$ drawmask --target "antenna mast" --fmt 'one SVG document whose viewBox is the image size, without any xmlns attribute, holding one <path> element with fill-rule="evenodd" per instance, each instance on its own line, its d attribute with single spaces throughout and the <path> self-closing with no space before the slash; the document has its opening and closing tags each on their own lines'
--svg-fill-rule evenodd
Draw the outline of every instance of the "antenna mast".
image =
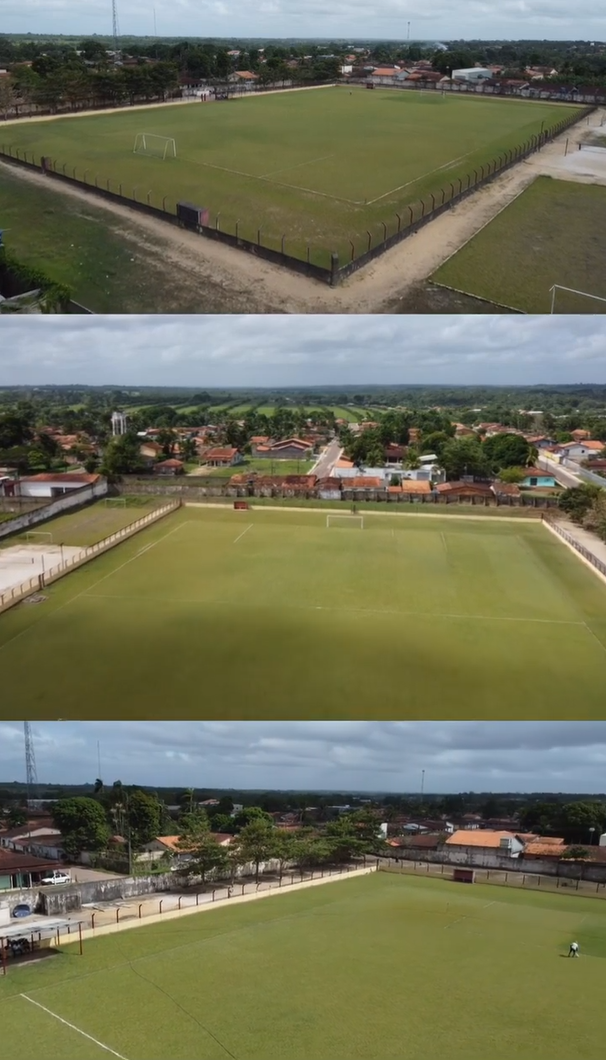
<svg viewBox="0 0 606 1060">
<path fill-rule="evenodd" d="M 119 33 L 117 3 L 117 0 L 112 0 L 112 30 L 114 50 L 114 62 L 117 62 L 119 57 L 118 38 Z"/>
<path fill-rule="evenodd" d="M 37 788 L 38 782 L 33 737 L 29 721 L 24 723 L 25 752 L 26 768 L 27 798 L 29 805 L 37 792 Z"/>
</svg>

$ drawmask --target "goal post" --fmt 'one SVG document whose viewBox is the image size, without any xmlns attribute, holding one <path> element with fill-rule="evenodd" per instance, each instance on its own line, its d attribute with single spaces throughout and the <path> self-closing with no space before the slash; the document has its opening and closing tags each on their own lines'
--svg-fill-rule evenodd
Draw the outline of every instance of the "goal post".
<svg viewBox="0 0 606 1060">
<path fill-rule="evenodd" d="M 606 312 L 606 298 L 589 292 L 572 289 L 555 283 L 550 289 L 549 293 L 551 297 L 550 314 L 567 313 L 577 312 L 594 314 Z M 600 303 L 601 307 L 589 305 L 589 302 Z M 585 300 L 579 303 L 579 299 Z"/>
<path fill-rule="evenodd" d="M 127 504 L 126 502 L 126 498 L 122 497 L 105 497 L 102 503 L 104 507 L 111 508 L 126 508 Z"/>
<path fill-rule="evenodd" d="M 52 543 L 53 541 L 53 536 L 52 532 L 32 531 L 27 531 L 25 535 L 25 541 L 36 541 Z"/>
<path fill-rule="evenodd" d="M 360 515 L 350 514 L 328 514 L 326 517 L 326 528 L 330 528 L 341 527 L 341 528 L 350 527 L 358 529 L 364 529 L 364 517 Z"/>
<path fill-rule="evenodd" d="M 175 139 L 156 134 L 142 133 L 138 133 L 135 138 L 133 153 L 162 159 L 173 158 L 177 158 Z"/>
</svg>

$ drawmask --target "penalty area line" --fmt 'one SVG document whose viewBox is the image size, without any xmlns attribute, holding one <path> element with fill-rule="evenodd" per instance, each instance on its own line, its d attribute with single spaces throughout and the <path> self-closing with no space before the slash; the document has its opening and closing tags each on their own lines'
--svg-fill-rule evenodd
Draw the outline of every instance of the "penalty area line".
<svg viewBox="0 0 606 1060">
<path fill-rule="evenodd" d="M 253 524 L 248 524 L 248 525 L 238 536 L 234 541 L 234 544 L 238 542 L 253 526 Z"/>
<path fill-rule="evenodd" d="M 30 997 L 23 993 L 18 995 L 53 1018 L 82 1036 L 91 1041 L 100 1048 L 109 1053 L 120 1060 L 128 1060 L 124 1056 L 111 1048 L 70 1022 L 64 1019 L 52 1011 Z"/>
</svg>

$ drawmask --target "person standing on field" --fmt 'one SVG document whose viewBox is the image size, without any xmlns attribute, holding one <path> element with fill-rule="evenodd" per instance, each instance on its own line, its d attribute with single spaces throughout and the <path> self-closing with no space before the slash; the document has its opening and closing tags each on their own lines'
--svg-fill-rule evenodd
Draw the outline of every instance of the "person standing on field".
<svg viewBox="0 0 606 1060">
<path fill-rule="evenodd" d="M 568 955 L 570 957 L 579 957 L 579 944 L 576 942 L 571 942 Z"/>
</svg>

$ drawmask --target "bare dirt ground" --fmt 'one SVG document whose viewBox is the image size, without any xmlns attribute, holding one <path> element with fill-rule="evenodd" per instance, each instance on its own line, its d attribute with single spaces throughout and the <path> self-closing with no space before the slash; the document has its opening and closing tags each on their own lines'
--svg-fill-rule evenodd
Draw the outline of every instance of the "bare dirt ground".
<svg viewBox="0 0 606 1060">
<path fill-rule="evenodd" d="M 606 183 L 606 175 L 599 152 L 578 151 L 578 143 L 587 139 L 590 128 L 583 121 L 530 158 L 514 167 L 357 273 L 335 289 L 242 252 L 137 213 L 125 206 L 97 200 L 94 205 L 128 224 L 135 251 L 143 248 L 150 263 L 170 270 L 174 290 L 182 276 L 184 285 L 203 291 L 206 284 L 222 292 L 221 309 L 174 306 L 174 312 L 246 312 L 250 313 L 327 314 L 415 312 L 445 312 L 444 300 L 434 299 L 422 286 L 438 267 L 499 214 L 540 174 L 589 183 Z M 90 204 L 91 196 L 77 188 L 57 182 L 50 185 L 58 194 L 72 196 Z M 491 310 L 473 299 L 458 299 L 462 307 L 454 306 L 449 311 L 470 312 Z M 49 188 L 49 179 L 40 173 L 20 170 L 22 179 Z M 593 132 L 606 115 L 604 107 L 590 119 Z M 574 153 L 584 156 L 581 170 L 571 167 L 570 159 Z M 132 312 L 158 312 L 157 305 L 142 305 Z M 563 153 L 568 140 L 568 154 Z"/>
</svg>

